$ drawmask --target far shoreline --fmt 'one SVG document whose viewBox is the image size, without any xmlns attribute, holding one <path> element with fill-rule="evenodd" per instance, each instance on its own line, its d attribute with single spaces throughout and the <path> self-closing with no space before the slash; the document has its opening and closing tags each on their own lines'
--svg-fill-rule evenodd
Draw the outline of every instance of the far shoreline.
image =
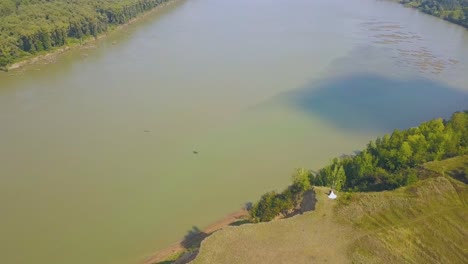
<svg viewBox="0 0 468 264">
<path fill-rule="evenodd" d="M 158 11 L 162 8 L 180 1 L 181 0 L 170 0 L 163 3 L 146 12 L 142 13 L 131 19 L 127 22 L 123 24 L 112 27 L 107 31 L 102 33 L 95 37 L 90 36 L 86 38 L 82 39 L 80 43 L 75 43 L 64 45 L 48 51 L 26 57 L 18 61 L 4 67 L 0 67 L 0 71 L 9 72 L 7 71 L 19 69 L 26 66 L 34 64 L 38 62 L 47 61 L 52 61 L 59 55 L 68 51 L 78 48 L 86 47 L 88 45 L 106 37 L 110 34 L 120 30 L 125 27 L 150 15 Z"/>
</svg>

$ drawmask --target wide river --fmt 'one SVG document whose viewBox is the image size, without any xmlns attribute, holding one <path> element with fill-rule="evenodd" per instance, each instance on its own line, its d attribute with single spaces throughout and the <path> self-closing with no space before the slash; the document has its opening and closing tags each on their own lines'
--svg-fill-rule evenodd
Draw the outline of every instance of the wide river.
<svg viewBox="0 0 468 264">
<path fill-rule="evenodd" d="M 179 240 L 195 225 L 202 229 L 214 221 L 256 199 L 265 191 L 285 188 L 295 167 L 304 167 L 316 170 L 334 157 L 363 148 L 369 140 L 398 128 L 406 128 L 435 117 L 449 117 L 452 112 L 468 108 L 468 30 L 392 2 L 365 0 L 236 0 L 182 0 L 161 8 L 156 12 L 88 46 L 65 53 L 50 63 L 40 63 L 6 73 L 0 73 L 0 262 L 8 264 L 127 264 L 138 263 L 153 252 Z"/>
</svg>

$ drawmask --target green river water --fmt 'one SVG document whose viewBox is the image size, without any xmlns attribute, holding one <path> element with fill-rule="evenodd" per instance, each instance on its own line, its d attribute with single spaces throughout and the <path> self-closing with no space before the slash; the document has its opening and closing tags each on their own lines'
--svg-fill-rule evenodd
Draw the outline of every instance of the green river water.
<svg viewBox="0 0 468 264">
<path fill-rule="evenodd" d="M 333 157 L 362 149 L 371 139 L 397 128 L 406 128 L 435 117 L 448 117 L 452 112 L 468 108 L 468 30 L 392 2 L 365 0 L 260 0 L 256 1 L 188 0 L 175 2 L 85 47 L 66 52 L 49 63 L 42 62 L 0 75 L 0 263 L 11 264 L 128 264 L 141 262 L 153 252 L 179 240 L 194 226 L 203 228 L 270 190 L 283 189 L 289 182 L 293 169 L 299 167 L 318 169 Z"/>
</svg>

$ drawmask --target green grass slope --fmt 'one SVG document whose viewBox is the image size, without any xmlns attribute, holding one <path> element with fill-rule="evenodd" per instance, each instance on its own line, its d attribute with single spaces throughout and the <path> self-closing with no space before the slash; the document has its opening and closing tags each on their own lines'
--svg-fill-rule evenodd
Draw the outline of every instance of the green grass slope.
<svg viewBox="0 0 468 264">
<path fill-rule="evenodd" d="M 468 216 L 467 204 L 468 198 L 467 185 L 445 177 L 429 178 L 412 186 L 389 192 L 377 193 L 364 193 L 356 194 L 348 205 L 337 208 L 336 213 L 339 219 L 356 227 L 362 235 L 355 239 L 348 249 L 349 258 L 354 263 L 468 263 L 468 257 L 467 253 L 468 245 L 466 238 L 468 234 L 468 227 L 466 223 Z"/>
<path fill-rule="evenodd" d="M 465 156 L 455 162 L 451 159 L 427 166 L 423 169 L 427 178 L 412 185 L 392 191 L 364 193 L 339 194 L 339 200 L 328 200 L 326 193 L 328 189 L 324 187 L 315 187 L 317 202 L 316 210 L 287 219 L 257 224 L 249 224 L 237 227 L 229 227 L 215 233 L 202 242 L 200 253 L 192 263 L 321 263 L 468 263 L 468 226 L 465 222 L 468 218 L 468 192 L 467 185 L 448 176 L 444 176 L 436 170 L 444 165 L 447 171 L 459 170 L 460 163 L 466 169 Z"/>
<path fill-rule="evenodd" d="M 438 173 L 442 175 L 448 175 L 457 179 L 465 183 L 468 183 L 468 154 L 463 156 L 459 156 L 441 161 L 434 161 L 424 164 L 423 168 L 429 171 Z"/>
</svg>

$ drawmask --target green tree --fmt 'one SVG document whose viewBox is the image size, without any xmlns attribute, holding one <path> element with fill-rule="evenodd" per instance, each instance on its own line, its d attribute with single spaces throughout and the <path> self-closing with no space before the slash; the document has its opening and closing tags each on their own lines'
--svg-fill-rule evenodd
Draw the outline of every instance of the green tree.
<svg viewBox="0 0 468 264">
<path fill-rule="evenodd" d="M 292 176 L 292 181 L 293 183 L 291 187 L 293 193 L 302 193 L 307 190 L 311 189 L 310 178 L 311 172 L 303 168 L 298 168 L 300 169 L 296 169 L 295 173 Z"/>
<path fill-rule="evenodd" d="M 263 222 L 270 221 L 279 214 L 280 210 L 279 208 L 275 206 L 276 195 L 277 196 L 276 192 L 269 192 L 265 194 L 261 197 L 260 201 L 256 203 L 253 207 L 250 212 L 250 215 L 254 222 Z"/>
<path fill-rule="evenodd" d="M 333 188 L 337 190 L 341 190 L 346 180 L 346 176 L 344 168 L 339 159 L 335 158 L 333 160 L 331 165 L 325 167 L 319 171 L 317 176 L 320 180 L 319 181 L 322 185 L 327 186 Z"/>
<path fill-rule="evenodd" d="M 402 165 L 400 166 L 404 168 L 408 167 L 410 160 L 413 154 L 413 151 L 410 145 L 407 141 L 406 141 L 401 144 L 398 155 L 399 163 Z"/>
</svg>

